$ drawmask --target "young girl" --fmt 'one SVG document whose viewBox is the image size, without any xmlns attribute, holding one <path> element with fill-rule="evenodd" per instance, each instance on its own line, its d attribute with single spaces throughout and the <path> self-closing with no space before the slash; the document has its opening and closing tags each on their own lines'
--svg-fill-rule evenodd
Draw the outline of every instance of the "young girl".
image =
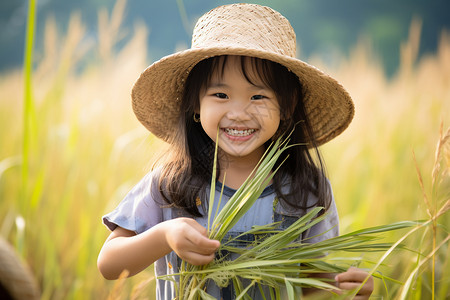
<svg viewBox="0 0 450 300">
<path fill-rule="evenodd" d="M 103 217 L 104 224 L 112 231 L 99 254 L 98 268 L 106 279 L 116 279 L 124 269 L 134 275 L 154 263 L 156 276 L 177 273 L 181 258 L 194 265 L 205 265 L 213 260 L 221 242 L 207 238 L 207 209 L 215 143 L 219 145 L 217 189 L 219 195 L 224 183 L 221 207 L 229 199 L 251 173 L 270 143 L 284 133 L 293 131 L 290 144 L 300 144 L 286 150 L 288 157 L 254 205 L 239 221 L 222 242 L 249 230 L 252 226 L 281 222 L 281 229 L 286 228 L 316 205 L 328 210 L 327 218 L 299 237 L 306 242 L 313 243 L 338 235 L 338 215 L 329 183 L 325 177 L 321 159 L 317 147 L 339 135 L 350 124 L 354 111 L 352 100 L 342 86 L 333 79 L 315 68 L 295 58 L 296 50 L 295 33 L 287 20 L 277 12 L 267 7 L 251 4 L 233 4 L 216 8 L 201 17 L 195 26 L 191 49 L 168 56 L 153 64 L 144 71 L 135 84 L 132 92 L 133 108 L 138 118 L 148 130 L 171 145 L 170 151 L 163 163 L 145 176 L 132 190 L 114 211 Z M 366 279 L 367 273 L 354 267 L 335 277 L 336 285 L 342 289 L 353 289 Z M 157 279 L 157 299 L 173 299 L 175 295 L 173 282 Z M 207 288 L 207 292 L 218 299 L 230 299 L 234 297 L 232 287 L 221 289 L 211 283 Z M 356 299 L 367 299 L 373 290 L 373 281 L 371 277 L 360 290 Z M 262 298 L 257 288 L 250 291 L 252 299 Z M 252 236 L 245 236 L 236 246 L 245 246 L 245 239 L 251 240 Z"/>
</svg>

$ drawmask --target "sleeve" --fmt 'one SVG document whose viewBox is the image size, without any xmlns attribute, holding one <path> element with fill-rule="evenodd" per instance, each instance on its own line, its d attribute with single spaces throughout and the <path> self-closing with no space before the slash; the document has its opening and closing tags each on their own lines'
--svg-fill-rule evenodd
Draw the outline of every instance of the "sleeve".
<svg viewBox="0 0 450 300">
<path fill-rule="evenodd" d="M 308 243 L 315 243 L 338 236 L 339 234 L 339 218 L 337 209 L 332 190 L 330 185 L 331 201 L 330 206 L 326 212 L 326 216 L 324 220 L 311 227 L 308 231 L 305 232 L 302 239 Z"/>
<path fill-rule="evenodd" d="M 136 232 L 138 234 L 143 232 L 163 221 L 163 213 L 161 205 L 163 202 L 158 187 L 158 176 L 155 175 L 155 172 L 150 172 L 133 188 L 113 211 L 105 215 L 102 219 L 104 224 L 112 231 L 119 226 L 125 229 Z"/>
</svg>

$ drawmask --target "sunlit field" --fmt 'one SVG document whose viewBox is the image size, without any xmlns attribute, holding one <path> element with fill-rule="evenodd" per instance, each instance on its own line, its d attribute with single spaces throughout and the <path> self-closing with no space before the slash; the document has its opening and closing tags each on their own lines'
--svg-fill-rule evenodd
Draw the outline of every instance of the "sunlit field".
<svg viewBox="0 0 450 300">
<path fill-rule="evenodd" d="M 148 29 L 138 25 L 130 33 L 133 37 L 118 51 L 113 50 L 121 35 L 121 7 L 117 6 L 113 15 L 99 14 L 99 41 L 90 39 L 79 15 L 74 15 L 69 21 L 67 32 L 60 32 L 52 19 L 47 20 L 44 47 L 34 52 L 35 66 L 32 76 L 31 102 L 24 107 L 24 77 L 21 69 L 0 75 L 0 235 L 11 243 L 23 261 L 30 269 L 44 299 L 148 299 L 154 299 L 153 267 L 132 278 L 117 282 L 109 282 L 103 279 L 96 267 L 97 254 L 109 232 L 101 223 L 101 216 L 115 207 L 129 190 L 151 167 L 153 162 L 164 149 L 164 145 L 149 134 L 136 120 L 131 108 L 130 91 L 135 80 L 148 64 L 146 44 Z M 317 57 L 305 59 L 333 76 L 345 86 L 354 99 L 356 110 L 354 121 L 346 132 L 322 148 L 340 214 L 341 232 L 406 220 L 434 220 L 426 226 L 392 233 L 385 237 L 392 242 L 403 240 L 406 247 L 390 253 L 376 270 L 404 284 L 376 280 L 375 299 L 445 299 L 449 297 L 450 265 L 449 259 L 450 137 L 437 148 L 438 140 L 443 140 L 450 123 L 450 33 L 442 33 L 437 52 L 418 58 L 420 39 L 420 21 L 412 22 L 409 40 L 401 42 L 401 63 L 396 73 L 388 79 L 379 59 L 368 41 L 362 40 L 349 55 L 328 66 Z M 376 253 L 366 257 L 373 262 L 359 266 L 370 269 L 378 263 L 384 253 Z M 31 130 L 24 135 L 26 121 Z"/>
</svg>

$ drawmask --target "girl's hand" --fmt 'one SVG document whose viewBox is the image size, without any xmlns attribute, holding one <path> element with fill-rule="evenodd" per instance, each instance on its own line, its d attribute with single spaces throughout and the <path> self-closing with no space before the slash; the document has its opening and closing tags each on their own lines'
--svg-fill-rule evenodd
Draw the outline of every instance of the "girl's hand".
<svg viewBox="0 0 450 300">
<path fill-rule="evenodd" d="M 215 258 L 215 251 L 220 247 L 220 241 L 208 239 L 207 230 L 196 221 L 190 218 L 178 218 L 165 222 L 165 228 L 166 226 L 165 235 L 166 241 L 170 248 L 182 259 L 193 265 L 204 265 L 209 263 Z"/>
<path fill-rule="evenodd" d="M 338 287 L 343 290 L 352 290 L 359 287 L 363 281 L 368 277 L 368 273 L 360 269 L 353 267 L 351 267 L 345 272 L 337 275 L 335 278 L 337 286 Z M 372 276 L 371 276 L 361 288 L 357 294 L 353 299 L 361 300 L 364 299 L 368 299 L 372 293 L 374 288 L 374 281 Z M 337 294 L 342 294 L 343 291 L 338 291 Z"/>
</svg>

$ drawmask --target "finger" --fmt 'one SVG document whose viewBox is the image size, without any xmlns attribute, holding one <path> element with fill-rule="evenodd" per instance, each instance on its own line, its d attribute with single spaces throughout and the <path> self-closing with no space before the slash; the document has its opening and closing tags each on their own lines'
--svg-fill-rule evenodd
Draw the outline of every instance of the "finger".
<svg viewBox="0 0 450 300">
<path fill-rule="evenodd" d="M 339 297 L 339 299 L 354 300 L 358 300 L 369 299 L 369 295 L 353 295 L 353 293 L 349 290 L 332 290 L 332 292 L 339 296 L 343 296 L 345 298 Z"/>
<path fill-rule="evenodd" d="M 185 218 L 185 222 L 186 222 L 196 231 L 202 235 L 206 237 L 208 236 L 208 233 L 206 228 L 199 224 L 196 220 L 189 218 Z"/>
<path fill-rule="evenodd" d="M 361 286 L 362 283 L 360 282 L 340 282 L 337 286 L 343 290 L 350 290 L 359 289 L 357 295 L 370 295 L 372 292 L 373 288 L 367 284 Z"/>
<path fill-rule="evenodd" d="M 344 295 L 344 298 L 342 299 L 351 300 L 364 300 L 369 299 L 370 295 L 371 294 L 365 295 L 359 295 L 361 294 L 353 295 L 353 293 L 349 290 L 333 290 L 333 292 L 340 296 Z M 339 299 L 341 299 L 340 297 Z"/>
<path fill-rule="evenodd" d="M 220 242 L 216 240 L 212 240 L 203 236 L 196 234 L 192 234 L 194 235 L 189 235 L 187 238 L 191 244 L 189 248 L 193 250 L 192 251 L 203 255 L 207 255 L 214 254 L 216 250 L 220 247 Z"/>
<path fill-rule="evenodd" d="M 334 289 L 332 290 L 331 291 L 331 292 L 337 294 L 338 295 L 342 295 L 343 293 L 343 291 L 341 290 Z"/>
<path fill-rule="evenodd" d="M 346 290 L 358 289 L 358 295 L 369 295 L 373 292 L 374 284 L 373 277 L 371 276 L 365 271 L 357 268 L 351 267 L 345 272 L 340 274 L 335 277 L 337 284 L 341 289 Z"/>
<path fill-rule="evenodd" d="M 191 242 L 191 246 L 194 251 L 201 254 L 211 254 L 215 252 L 220 246 L 220 242 L 216 240 L 212 240 L 207 237 L 207 230 L 197 222 L 191 218 L 188 222 L 192 229 L 186 232 L 186 238 Z"/>
<path fill-rule="evenodd" d="M 359 292 L 358 291 L 358 295 L 371 295 L 373 291 L 374 287 L 373 277 L 371 276 L 361 288 Z"/>
<path fill-rule="evenodd" d="M 369 295 L 356 295 L 356 296 L 351 299 L 353 300 L 365 300 L 369 299 Z"/>
<path fill-rule="evenodd" d="M 368 275 L 368 273 L 362 270 L 357 268 L 352 267 L 347 270 L 347 271 L 340 274 L 339 274 L 335 277 L 336 281 L 341 282 L 347 281 L 356 282 L 361 282 L 365 280 Z"/>
<path fill-rule="evenodd" d="M 349 282 L 343 282 L 338 284 L 338 287 L 343 290 L 352 290 L 356 289 L 360 287 L 361 283 Z"/>
<path fill-rule="evenodd" d="M 209 263 L 214 259 L 215 255 L 213 254 L 207 255 L 203 255 L 196 252 L 185 252 L 184 251 L 183 256 L 180 256 L 182 259 L 193 265 L 199 266 L 201 265 L 205 265 Z"/>
</svg>

